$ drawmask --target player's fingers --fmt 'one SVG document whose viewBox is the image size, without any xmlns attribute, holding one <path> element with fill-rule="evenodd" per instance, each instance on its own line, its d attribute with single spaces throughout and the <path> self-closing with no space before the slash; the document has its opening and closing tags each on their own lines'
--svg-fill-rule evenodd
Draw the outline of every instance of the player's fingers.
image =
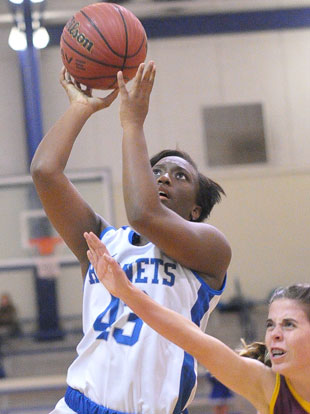
<svg viewBox="0 0 310 414">
<path fill-rule="evenodd" d="M 112 275 L 116 277 L 120 275 L 122 271 L 121 267 L 119 265 L 116 261 L 116 260 L 111 257 L 110 255 L 104 254 L 104 259 L 107 265 L 107 268 Z"/>
<path fill-rule="evenodd" d="M 98 249 L 98 244 L 96 243 L 96 239 L 92 238 L 90 234 L 88 233 L 84 233 L 84 237 L 87 243 L 88 247 L 90 251 L 94 256 L 96 249 Z"/>
<path fill-rule="evenodd" d="M 122 97 L 128 93 L 127 90 L 124 79 L 122 71 L 119 71 L 117 74 L 117 78 L 119 91 Z"/>
<path fill-rule="evenodd" d="M 153 86 L 156 74 L 156 68 L 155 64 L 154 64 L 151 71 L 150 75 L 150 79 L 149 79 L 152 85 Z"/>
<path fill-rule="evenodd" d="M 114 264 L 113 265 L 117 264 L 116 262 L 109 254 L 105 253 L 104 252 L 103 258 L 104 256 L 105 261 L 110 264 Z"/>
<path fill-rule="evenodd" d="M 145 72 L 142 83 L 141 84 L 141 88 L 145 93 L 150 94 L 152 90 L 155 78 L 156 70 L 155 64 L 152 60 L 147 66 L 146 72 Z"/>
<path fill-rule="evenodd" d="M 143 75 L 145 67 L 145 63 L 141 63 L 139 66 L 139 67 L 135 76 L 133 86 L 133 90 L 137 90 L 139 87 L 143 78 Z"/>
<path fill-rule="evenodd" d="M 87 252 L 87 256 L 89 261 L 92 265 L 94 268 L 96 264 L 96 262 L 92 252 L 89 249 Z"/>
<path fill-rule="evenodd" d="M 60 83 L 61 83 L 65 80 L 65 76 L 66 70 L 65 66 L 63 66 L 60 72 L 59 79 Z"/>
<path fill-rule="evenodd" d="M 108 95 L 104 98 L 102 98 L 107 106 L 111 105 L 111 103 L 115 100 L 118 95 L 119 91 L 119 88 L 115 89 Z"/>
<path fill-rule="evenodd" d="M 85 87 L 87 88 L 83 91 L 86 96 L 91 97 L 92 97 L 92 88 L 88 87 Z"/>
<path fill-rule="evenodd" d="M 68 82 L 72 83 L 72 80 L 70 75 L 68 71 L 66 69 L 65 74 L 65 80 Z"/>
<path fill-rule="evenodd" d="M 151 61 L 147 64 L 143 78 L 145 80 L 149 80 L 150 76 L 154 66 L 154 63 L 155 62 Z"/>
<path fill-rule="evenodd" d="M 94 250 L 98 256 L 105 254 L 103 253 L 109 254 L 109 252 L 108 250 L 102 241 L 92 232 L 88 233 L 85 233 L 85 238 L 90 249 Z"/>
</svg>

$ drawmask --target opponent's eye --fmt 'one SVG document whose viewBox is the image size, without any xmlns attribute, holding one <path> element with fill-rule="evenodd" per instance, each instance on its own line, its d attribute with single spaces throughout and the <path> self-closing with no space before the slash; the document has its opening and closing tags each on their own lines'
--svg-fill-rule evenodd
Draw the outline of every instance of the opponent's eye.
<svg viewBox="0 0 310 414">
<path fill-rule="evenodd" d="M 283 327 L 290 328 L 294 328 L 296 325 L 293 321 L 289 319 L 285 319 L 283 322 Z"/>
</svg>

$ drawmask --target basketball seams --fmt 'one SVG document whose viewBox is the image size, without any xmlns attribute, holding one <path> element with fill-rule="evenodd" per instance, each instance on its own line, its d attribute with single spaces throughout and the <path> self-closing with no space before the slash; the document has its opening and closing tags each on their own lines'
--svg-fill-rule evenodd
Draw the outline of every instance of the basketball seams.
<svg viewBox="0 0 310 414">
<path fill-rule="evenodd" d="M 116 87 L 117 80 L 116 73 L 121 69 L 126 82 L 133 78 L 140 64 L 145 58 L 147 50 L 147 37 L 144 28 L 135 15 L 125 8 L 116 4 L 97 3 L 84 8 L 79 11 L 69 20 L 64 28 L 61 38 L 61 50 L 63 63 L 76 81 L 95 89 L 112 89 Z"/>
<path fill-rule="evenodd" d="M 64 34 L 66 34 L 67 33 L 63 33 L 61 37 L 64 43 L 72 50 L 80 56 L 94 63 L 109 67 L 116 68 L 121 70 L 122 68 L 125 69 L 135 69 L 139 67 L 139 65 L 135 65 L 131 66 L 129 65 L 125 66 L 113 64 L 109 64 L 102 61 L 97 60 L 88 56 L 89 55 L 85 55 L 76 49 L 65 39 Z"/>
<path fill-rule="evenodd" d="M 112 48 L 107 40 L 90 17 L 82 10 L 80 10 L 80 12 L 89 22 L 93 27 L 100 37 L 105 43 L 108 49 L 114 54 L 119 57 L 123 59 L 124 57 L 124 56 L 120 54 Z M 126 39 L 126 43 L 127 41 L 129 39 Z"/>
<path fill-rule="evenodd" d="M 125 33 L 125 55 L 123 59 L 122 71 L 124 70 L 127 58 L 128 48 L 128 36 L 127 23 L 125 18 L 119 7 L 115 6 L 115 7 L 119 13 L 123 22 L 124 29 Z"/>
<path fill-rule="evenodd" d="M 124 15 L 119 7 L 114 6 L 117 11 L 118 11 L 123 22 L 126 41 L 125 54 L 121 54 L 114 50 L 109 43 L 109 42 L 101 32 L 98 28 L 95 22 L 82 10 L 80 10 L 80 12 L 89 22 L 96 31 L 102 40 L 103 40 L 110 51 L 117 56 L 125 60 L 129 58 L 134 57 L 139 53 L 145 41 L 145 37 L 146 37 L 144 33 L 142 33 L 142 40 L 140 45 L 137 50 L 132 54 L 128 55 L 128 47 L 129 41 L 128 36 L 127 23 L 126 19 Z"/>
<path fill-rule="evenodd" d="M 102 61 L 97 60 L 87 55 L 85 55 L 72 46 L 65 38 L 63 33 L 61 37 L 64 43 L 72 50 L 77 54 L 82 57 L 90 61 L 104 66 L 116 68 L 120 69 L 123 67 L 120 65 L 118 65 L 106 63 Z M 135 66 L 134 66 L 131 68 L 135 68 Z"/>
</svg>

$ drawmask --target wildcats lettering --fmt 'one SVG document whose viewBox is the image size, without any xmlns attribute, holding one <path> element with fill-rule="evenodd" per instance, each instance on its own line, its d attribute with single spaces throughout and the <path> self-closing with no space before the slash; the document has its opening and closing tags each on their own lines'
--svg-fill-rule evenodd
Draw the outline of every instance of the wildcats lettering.
<svg viewBox="0 0 310 414">
<path fill-rule="evenodd" d="M 88 39 L 84 33 L 81 33 L 79 29 L 80 23 L 74 19 L 74 17 L 72 17 L 72 19 L 66 24 L 66 28 L 68 31 L 71 37 L 77 41 L 77 43 L 81 44 L 87 51 L 91 52 L 92 48 L 93 48 L 94 44 L 90 39 Z"/>
</svg>

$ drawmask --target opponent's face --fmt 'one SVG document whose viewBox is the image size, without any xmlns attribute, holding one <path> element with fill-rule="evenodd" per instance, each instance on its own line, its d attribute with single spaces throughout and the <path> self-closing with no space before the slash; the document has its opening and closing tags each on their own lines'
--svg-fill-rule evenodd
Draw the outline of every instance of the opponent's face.
<svg viewBox="0 0 310 414">
<path fill-rule="evenodd" d="M 269 351 L 272 364 L 272 368 L 274 372 L 278 372 L 284 375 L 288 375 L 291 377 L 300 373 L 309 372 L 310 366 L 310 322 L 302 305 L 297 301 L 289 299 L 276 299 L 270 306 L 267 322 L 267 326 L 265 339 L 267 347 Z"/>
<path fill-rule="evenodd" d="M 194 220 L 200 217 L 201 207 L 196 204 L 197 193 L 199 188 L 198 179 L 198 173 L 191 164 L 182 158 L 175 156 L 168 156 L 158 161 L 152 168 L 154 175 L 158 185 L 159 197 L 163 204 L 187 220 L 193 219 Z"/>
</svg>

